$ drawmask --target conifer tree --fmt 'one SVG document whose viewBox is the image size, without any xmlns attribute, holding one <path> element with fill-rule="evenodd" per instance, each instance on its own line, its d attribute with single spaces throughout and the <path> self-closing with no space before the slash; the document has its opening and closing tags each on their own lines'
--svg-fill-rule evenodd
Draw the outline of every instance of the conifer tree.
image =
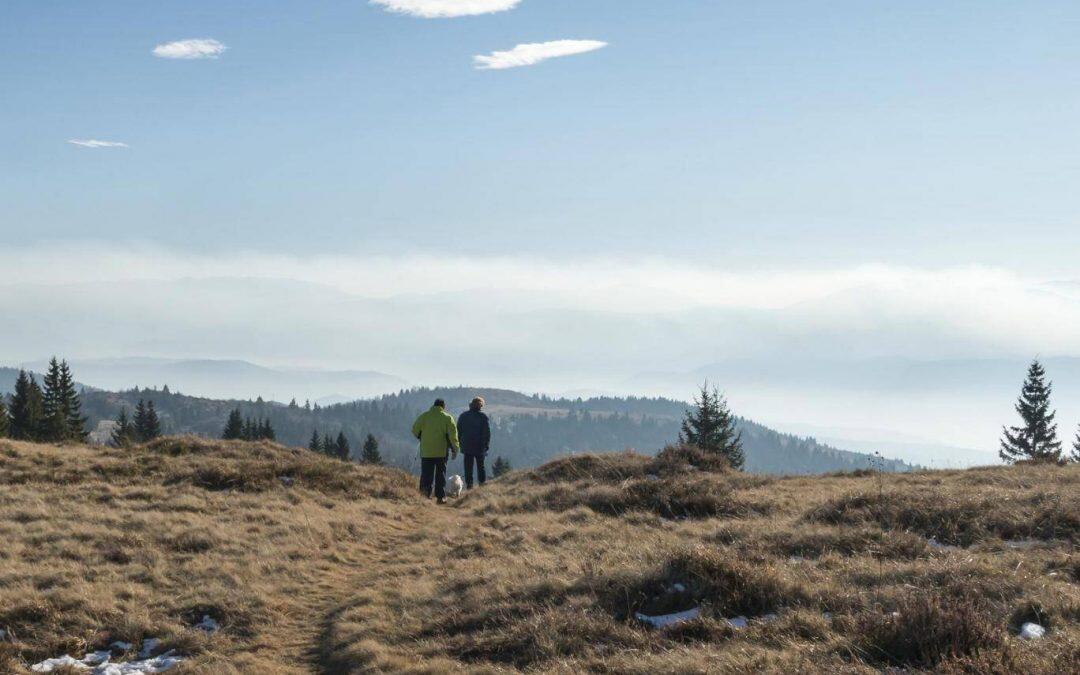
<svg viewBox="0 0 1080 675">
<path fill-rule="evenodd" d="M 134 426 L 127 415 L 126 409 L 122 408 L 116 421 L 116 426 L 111 435 L 111 442 L 116 447 L 125 447 L 131 444 L 135 441 L 136 431 Z"/>
<path fill-rule="evenodd" d="M 139 442 L 148 442 L 155 439 L 161 435 L 161 425 L 153 401 L 145 401 L 140 399 L 136 407 L 134 419 L 135 435 Z"/>
<path fill-rule="evenodd" d="M 330 434 L 325 434 L 323 438 L 322 449 L 323 454 L 331 457 L 335 456 L 336 449 L 336 445 L 329 435 Z"/>
<path fill-rule="evenodd" d="M 499 455 L 495 460 L 492 466 L 492 472 L 494 477 L 497 478 L 506 474 L 512 470 L 510 462 Z"/>
<path fill-rule="evenodd" d="M 42 391 L 34 379 L 24 370 L 20 370 L 15 386 L 15 391 L 11 401 L 9 412 L 10 418 L 9 433 L 12 438 L 19 440 L 35 441 L 41 439 L 44 431 L 44 399 Z"/>
<path fill-rule="evenodd" d="M 50 360 L 47 371 L 43 378 L 43 425 L 39 440 L 51 442 L 59 442 L 66 439 L 66 416 L 62 401 L 60 364 L 55 356 Z"/>
<path fill-rule="evenodd" d="M 259 438 L 272 441 L 276 440 L 276 435 L 268 416 L 259 426 Z"/>
<path fill-rule="evenodd" d="M 135 440 L 139 442 L 144 442 L 143 433 L 147 426 L 147 408 L 144 400 L 140 399 L 136 406 L 133 421 L 133 435 Z"/>
<path fill-rule="evenodd" d="M 1052 384 L 1046 381 L 1043 367 L 1036 358 L 1030 366 L 1015 409 L 1022 419 L 1022 426 L 1004 428 L 999 455 L 1003 461 L 1012 463 L 1020 460 L 1061 461 L 1061 443 L 1057 436 L 1057 426 L 1054 420 L 1056 413 L 1050 409 L 1050 398 L 1052 390 Z"/>
<path fill-rule="evenodd" d="M 62 361 L 60 365 L 60 401 L 66 420 L 66 431 L 68 440 L 85 441 L 89 434 L 86 428 L 87 418 L 81 414 L 81 397 L 75 386 L 74 378 L 66 361 Z"/>
<path fill-rule="evenodd" d="M 379 449 L 379 442 L 370 432 L 366 437 L 363 445 L 361 458 L 364 463 L 378 465 L 384 464 Z"/>
<path fill-rule="evenodd" d="M 340 431 L 335 443 L 335 456 L 339 459 L 345 461 L 349 461 L 351 453 L 351 450 L 347 439 L 343 431 Z"/>
<path fill-rule="evenodd" d="M 238 440 L 242 438 L 244 429 L 244 423 L 239 408 L 234 408 L 230 413 L 223 431 L 222 438 L 225 440 Z"/>
<path fill-rule="evenodd" d="M 312 437 L 309 442 L 308 449 L 313 452 L 322 453 L 322 445 L 317 429 L 313 429 Z"/>
<path fill-rule="evenodd" d="M 1071 457 L 1072 462 L 1080 463 L 1080 429 L 1079 427 L 1076 438 L 1074 441 Z"/>
<path fill-rule="evenodd" d="M 0 438 L 7 437 L 9 432 L 9 418 L 6 405 L 4 400 L 4 396 L 0 394 Z"/>
<path fill-rule="evenodd" d="M 745 462 L 741 439 L 741 432 L 737 431 L 734 416 L 729 409 L 726 401 L 717 388 L 710 390 L 706 382 L 694 402 L 694 407 L 687 411 L 679 436 L 680 442 L 698 447 L 707 452 L 723 455 L 734 469 L 741 470 Z"/>
<path fill-rule="evenodd" d="M 254 420 L 249 417 L 245 419 L 241 438 L 246 441 L 252 441 L 256 440 L 258 430 Z"/>
</svg>

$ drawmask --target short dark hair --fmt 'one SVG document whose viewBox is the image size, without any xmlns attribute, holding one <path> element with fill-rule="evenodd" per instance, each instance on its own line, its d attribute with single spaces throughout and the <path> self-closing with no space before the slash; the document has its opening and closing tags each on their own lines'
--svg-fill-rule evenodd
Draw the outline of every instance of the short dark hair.
<svg viewBox="0 0 1080 675">
<path fill-rule="evenodd" d="M 437 398 L 434 403 L 434 406 L 438 407 L 442 407 L 445 408 L 446 406 L 445 401 L 441 398 Z"/>
</svg>

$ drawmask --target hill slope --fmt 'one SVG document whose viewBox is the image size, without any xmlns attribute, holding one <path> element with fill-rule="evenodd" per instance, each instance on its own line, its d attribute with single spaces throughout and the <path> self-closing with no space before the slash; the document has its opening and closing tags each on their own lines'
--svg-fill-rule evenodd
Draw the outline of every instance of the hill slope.
<svg viewBox="0 0 1080 675">
<path fill-rule="evenodd" d="M 231 409 L 238 406 L 246 417 L 269 417 L 283 445 L 306 446 L 313 431 L 334 436 L 344 431 L 356 452 L 366 434 L 372 433 L 380 440 L 384 457 L 400 468 L 415 469 L 416 443 L 408 432 L 416 415 L 428 408 L 437 396 L 445 399 L 451 412 L 466 410 L 469 400 L 478 393 L 488 401 L 488 410 L 494 419 L 492 454 L 502 456 L 519 468 L 533 467 L 561 455 L 586 452 L 622 451 L 629 448 L 652 453 L 676 439 L 686 404 L 672 400 L 635 398 L 555 399 L 499 389 L 459 387 L 409 390 L 375 399 L 324 407 L 288 405 L 262 401 L 228 401 L 198 398 L 161 390 L 113 392 L 89 391 L 84 395 L 85 410 L 92 424 L 116 418 L 122 406 L 131 410 L 140 398 L 153 400 L 163 419 L 165 433 L 192 433 L 217 438 Z M 747 469 L 754 472 L 798 474 L 853 470 L 872 466 L 871 455 L 842 451 L 810 439 L 780 433 L 748 420 L 739 420 L 747 453 Z M 911 468 L 901 461 L 883 460 L 883 469 L 902 472 Z"/>
<path fill-rule="evenodd" d="M 277 446 L 166 438 L 147 447 L 125 450 L 43 446 L 0 441 L 0 630 L 0 672 L 17 672 L 43 659 L 128 642 L 127 660 L 152 636 L 185 660 L 177 673 L 544 672 L 683 672 L 730 671 L 871 673 L 888 666 L 938 672 L 1058 673 L 1080 662 L 1080 564 L 1075 549 L 1080 528 L 1080 467 L 1020 467 L 888 475 L 846 476 L 784 479 L 687 469 L 692 454 L 656 459 L 630 455 L 570 458 L 508 476 L 443 508 L 415 497 L 409 479 L 397 471 L 350 466 Z M 652 617 L 682 611 L 695 618 L 666 629 L 651 629 L 637 614 Z M 1049 628 L 1046 637 L 1027 643 L 1015 634 L 1029 620 Z M 207 616 L 221 627 L 211 634 L 194 627 Z M 746 616 L 745 629 L 725 619 Z"/>
</svg>

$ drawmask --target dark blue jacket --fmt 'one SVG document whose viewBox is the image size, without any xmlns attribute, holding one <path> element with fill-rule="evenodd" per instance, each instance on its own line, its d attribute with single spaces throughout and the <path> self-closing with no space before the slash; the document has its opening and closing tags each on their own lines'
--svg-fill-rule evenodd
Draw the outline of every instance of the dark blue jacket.
<svg viewBox="0 0 1080 675">
<path fill-rule="evenodd" d="M 490 426 L 488 416 L 480 411 L 475 411 L 470 409 L 460 415 L 458 421 L 458 431 L 462 452 L 467 455 L 480 456 L 486 455 L 489 449 L 490 439 Z"/>
</svg>

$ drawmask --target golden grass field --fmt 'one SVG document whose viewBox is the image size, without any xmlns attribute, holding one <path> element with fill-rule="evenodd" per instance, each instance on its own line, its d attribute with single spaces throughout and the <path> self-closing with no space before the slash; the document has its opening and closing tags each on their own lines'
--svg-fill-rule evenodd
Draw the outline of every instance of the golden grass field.
<svg viewBox="0 0 1080 675">
<path fill-rule="evenodd" d="M 581 673 L 827 672 L 1080 673 L 1080 466 L 1026 466 L 886 475 L 773 478 L 728 472 L 690 451 L 673 451 L 657 459 L 624 454 L 566 458 L 531 471 L 513 473 L 442 508 L 418 497 L 409 476 L 393 470 L 343 464 L 308 452 L 266 444 L 170 438 L 132 449 L 48 446 L 0 441 L 0 670 L 18 674 L 42 659 L 156 637 L 186 659 L 170 673 L 550 672 Z M 634 614 L 659 615 L 694 608 L 699 617 L 666 629 L 647 628 Z M 1047 627 L 1045 638 L 1023 641 L 1016 632 L 1028 620 Z M 205 614 L 221 622 L 221 631 L 209 635 L 192 627 Z M 737 630 L 725 619 L 746 616 L 750 625 Z"/>
</svg>

